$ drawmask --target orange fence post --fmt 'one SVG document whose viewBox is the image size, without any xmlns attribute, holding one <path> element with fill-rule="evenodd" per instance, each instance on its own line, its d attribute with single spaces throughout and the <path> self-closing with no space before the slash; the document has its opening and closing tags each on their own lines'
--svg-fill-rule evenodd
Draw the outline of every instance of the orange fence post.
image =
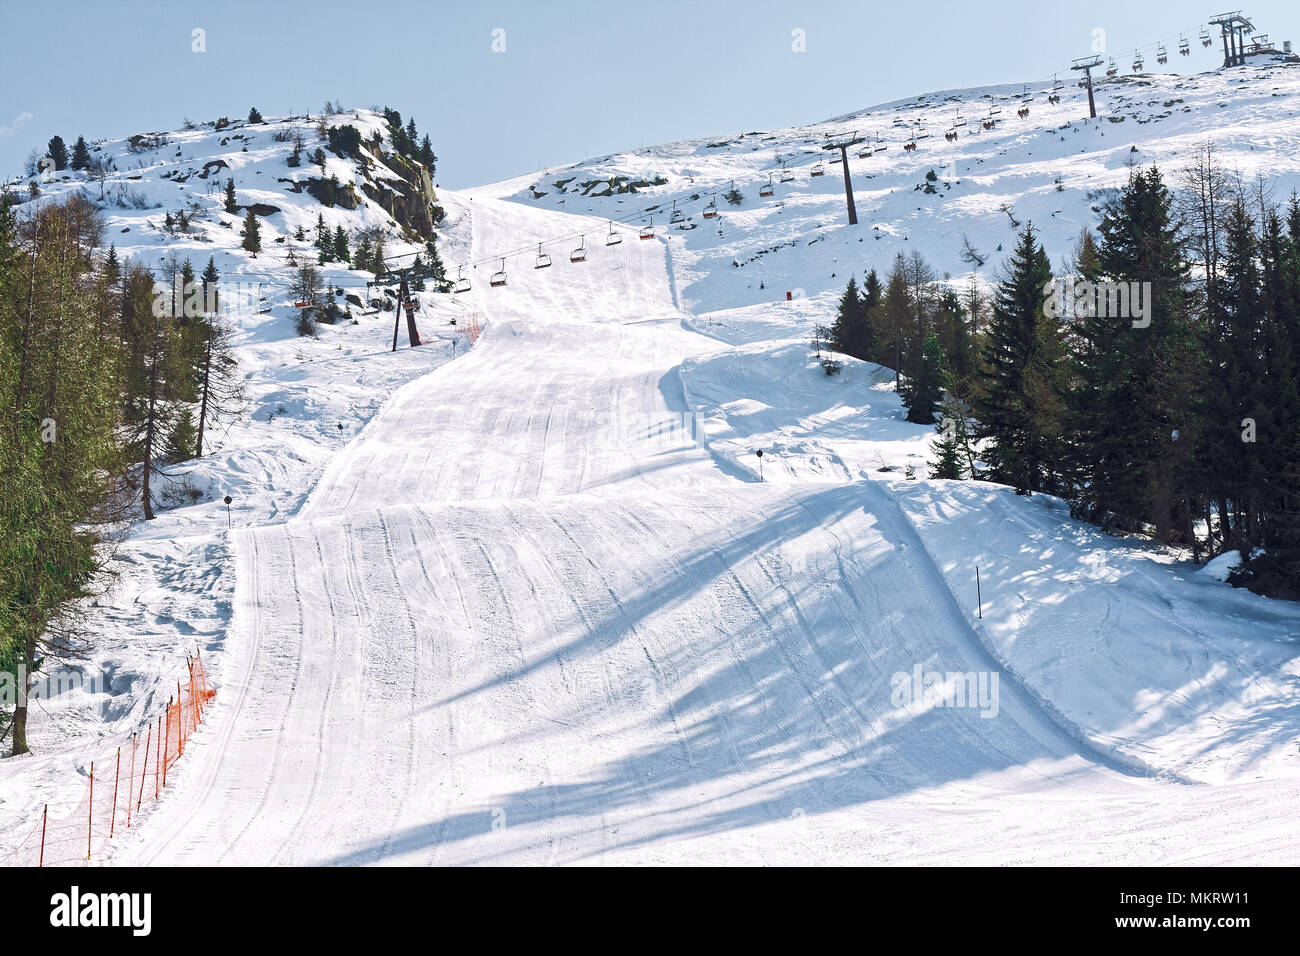
<svg viewBox="0 0 1300 956">
<path fill-rule="evenodd" d="M 43 858 L 45 843 L 46 830 L 48 815 L 48 804 L 46 804 L 43 811 L 42 830 L 40 854 L 38 866 L 43 868 Z"/>
<path fill-rule="evenodd" d="M 137 740 L 137 733 L 133 731 L 132 738 L 131 763 L 128 780 L 130 790 L 134 786 L 134 780 L 135 760 Z M 127 825 L 129 830 L 131 823 L 131 806 L 128 789 L 127 810 Z"/>
<path fill-rule="evenodd" d="M 155 799 L 157 799 L 159 792 L 159 765 L 161 761 L 162 751 L 163 718 L 160 716 L 158 719 L 159 736 L 156 742 L 155 747 L 156 752 L 155 757 Z"/>
<path fill-rule="evenodd" d="M 147 777 L 147 768 L 149 751 L 152 743 L 152 720 L 148 726 L 148 731 L 146 743 L 140 788 L 136 809 L 139 810 L 142 804 L 143 793 Z"/>
<path fill-rule="evenodd" d="M 163 748 L 162 775 L 162 787 L 165 788 L 166 784 L 166 776 L 167 766 L 170 759 L 170 740 L 171 720 L 172 700 L 169 698 L 165 712 L 165 739 Z"/>
<path fill-rule="evenodd" d="M 116 759 L 115 780 L 115 784 L 110 826 L 110 840 L 113 838 L 115 830 L 115 819 L 116 807 L 120 777 L 120 745 L 117 749 Z"/>
<path fill-rule="evenodd" d="M 89 860 L 91 855 L 91 843 L 93 827 L 93 795 L 94 773 L 94 764 L 92 760 L 90 767 L 90 783 L 89 800 L 88 823 L 87 860 Z"/>
<path fill-rule="evenodd" d="M 176 698 L 177 702 L 178 748 L 177 755 L 183 754 L 185 733 L 184 711 L 181 684 L 178 678 L 177 683 L 177 693 Z"/>
</svg>

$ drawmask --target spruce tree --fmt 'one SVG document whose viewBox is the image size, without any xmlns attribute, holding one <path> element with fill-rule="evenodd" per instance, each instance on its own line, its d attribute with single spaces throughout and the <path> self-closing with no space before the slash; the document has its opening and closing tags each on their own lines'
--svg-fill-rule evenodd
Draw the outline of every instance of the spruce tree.
<svg viewBox="0 0 1300 956">
<path fill-rule="evenodd" d="M 959 403 L 950 396 L 944 400 L 936 431 L 938 436 L 933 445 L 934 457 L 929 464 L 930 477 L 937 479 L 960 480 L 968 477 L 966 461 L 967 423 Z"/>
<path fill-rule="evenodd" d="M 49 141 L 47 148 L 47 155 L 53 160 L 56 171 L 64 171 L 68 166 L 69 158 L 65 143 L 59 135 L 55 135 Z"/>
<path fill-rule="evenodd" d="M 334 255 L 337 260 L 341 262 L 348 263 L 351 258 L 347 233 L 341 225 L 335 228 L 333 243 Z"/>
<path fill-rule="evenodd" d="M 89 168 L 91 164 L 91 159 L 88 145 L 83 136 L 79 136 L 74 146 L 73 152 L 70 164 L 71 168 L 75 170 L 85 170 Z"/>
<path fill-rule="evenodd" d="M 242 248 L 256 258 L 257 254 L 261 251 L 260 226 L 254 211 L 250 208 L 247 212 L 241 234 L 243 238 Z"/>
<path fill-rule="evenodd" d="M 1157 169 L 1135 172 L 1115 202 L 1107 210 L 1099 227 L 1098 265 L 1102 278 L 1139 292 L 1150 289 L 1144 317 L 1106 315 L 1107 309 L 1095 309 L 1076 324 L 1079 340 L 1072 416 L 1077 442 L 1080 513 L 1107 520 L 1111 513 L 1130 523 L 1152 522 L 1161 541 L 1185 540 L 1191 527 L 1189 462 L 1197 446 L 1196 417 L 1189 404 L 1207 373 L 1201 341 L 1190 321 L 1192 306 L 1182 239 L 1172 215 L 1171 198 Z"/>
<path fill-rule="evenodd" d="M 946 378 L 942 348 L 936 335 L 929 335 L 923 344 L 921 357 L 917 364 L 915 374 L 905 381 L 903 387 L 903 400 L 907 410 L 906 420 L 918 424 L 931 424 L 935 422 L 935 412 L 942 401 Z"/>
<path fill-rule="evenodd" d="M 982 456 L 988 465 L 990 479 L 1012 485 L 1021 493 L 1058 490 L 1064 465 L 1060 442 L 1065 414 L 1064 351 L 1060 321 L 1045 308 L 1052 275 L 1050 261 L 1031 223 L 1025 223 L 997 293 L 986 337 L 982 364 L 976 376 L 973 406 L 977 437 L 985 442 Z"/>
<path fill-rule="evenodd" d="M 225 191 L 224 208 L 227 213 L 234 214 L 238 212 L 238 206 L 233 178 L 227 180 Z"/>
<path fill-rule="evenodd" d="M 163 457 L 166 462 L 177 463 L 190 460 L 195 456 L 196 438 L 197 432 L 192 412 L 188 406 L 182 406 L 176 413 L 168 434 Z"/>
</svg>

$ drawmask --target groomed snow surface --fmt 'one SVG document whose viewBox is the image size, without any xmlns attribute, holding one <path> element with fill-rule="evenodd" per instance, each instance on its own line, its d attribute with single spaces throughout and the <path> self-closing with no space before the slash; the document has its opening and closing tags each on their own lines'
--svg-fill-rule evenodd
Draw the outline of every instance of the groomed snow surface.
<svg viewBox="0 0 1300 956">
<path fill-rule="evenodd" d="M 355 441 L 336 454 L 300 513 L 289 521 L 237 529 L 234 609 L 213 716 L 186 754 L 169 799 L 115 848 L 114 862 L 157 864 L 1248 862 L 1293 862 L 1298 838 L 1287 821 L 1297 802 L 1295 609 L 1238 592 L 1148 549 L 1114 543 L 1069 520 L 1053 501 L 1018 499 L 996 485 L 902 481 L 898 471 L 927 431 L 907 432 L 881 370 L 857 362 L 829 380 L 810 356 L 800 306 L 766 306 L 767 320 L 788 330 L 764 350 L 696 332 L 710 322 L 674 310 L 662 243 L 627 242 L 558 273 L 516 268 L 505 290 L 476 293 L 487 331 L 473 351 L 404 386 Z M 897 703 L 893 675 L 916 670 L 997 675 L 993 706 L 946 707 L 935 694 Z M 501 247 L 528 216 L 558 232 L 557 215 L 487 198 L 449 197 L 480 248 Z M 978 619 L 966 570 L 983 564 L 985 617 Z M 743 435 L 773 450 L 761 484 Z"/>
</svg>

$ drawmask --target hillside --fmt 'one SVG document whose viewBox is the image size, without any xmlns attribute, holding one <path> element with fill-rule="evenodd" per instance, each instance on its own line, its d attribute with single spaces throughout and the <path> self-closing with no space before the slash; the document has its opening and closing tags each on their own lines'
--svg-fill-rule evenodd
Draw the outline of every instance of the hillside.
<svg viewBox="0 0 1300 956">
<path fill-rule="evenodd" d="M 176 659 L 198 642 L 209 657 L 219 695 L 162 801 L 110 849 L 109 862 L 152 863 L 1285 862 L 1293 859 L 1300 700 L 1300 608 L 1229 587 L 1178 549 L 1104 535 L 1050 495 L 1018 496 L 1002 485 L 927 479 L 934 427 L 907 423 L 888 368 L 847 357 L 827 376 L 811 343 L 849 278 L 915 249 L 962 284 L 962 237 L 989 257 L 978 278 L 987 283 L 1016 238 L 1011 219 L 1038 223 L 1053 259 L 1064 256 L 1136 159 L 1172 172 L 1212 132 L 1226 164 L 1286 191 L 1300 184 L 1300 67 L 1280 62 L 1194 76 L 1132 76 L 1099 86 L 1099 121 L 1080 120 L 1080 90 L 1064 87 L 1059 105 L 1011 86 L 929 94 L 810 126 L 655 147 L 433 197 L 418 169 L 378 148 L 313 166 L 315 119 L 175 131 L 142 153 L 127 140 L 97 145 L 121 170 L 104 184 L 106 232 L 123 258 L 212 257 L 226 278 L 261 283 L 258 307 L 234 315 L 250 406 L 203 458 L 168 469 L 199 493 L 135 527 L 117 557 L 118 585 L 91 611 L 101 636 L 86 669 L 111 674 L 108 687 L 54 696 L 33 728 L 34 754 L 0 764 L 0 860 L 39 816 L 77 804 L 88 765 L 168 695 Z M 417 292 L 422 346 L 391 351 L 393 313 L 367 310 L 369 271 L 322 265 L 355 318 L 298 337 L 289 251 L 306 258 L 318 217 L 352 235 L 382 231 L 388 255 L 426 254 L 431 236 L 459 293 Z M 809 176 L 826 136 L 879 134 L 888 149 L 850 160 L 860 225 L 847 227 L 839 168 Z M 222 194 L 226 177 L 262 222 L 262 254 L 246 255 Z M 355 125 L 364 143 L 391 131 L 383 115 L 362 110 L 325 118 L 326 126 Z M 966 673 L 998 688 L 979 708 L 948 703 Z M 356 206 L 324 205 L 307 184 L 336 175 Z M 100 187 L 70 174 L 40 187 L 45 198 Z M 158 217 L 197 208 L 190 235 L 169 235 Z M 759 197 L 779 153 L 793 177 Z M 299 168 L 287 166 L 295 126 L 309 140 Z M 939 675 L 899 699 L 899 676 Z M 473 315 L 485 330 L 473 346 L 463 331 Z M 942 138 L 961 111 L 956 142 Z"/>
</svg>

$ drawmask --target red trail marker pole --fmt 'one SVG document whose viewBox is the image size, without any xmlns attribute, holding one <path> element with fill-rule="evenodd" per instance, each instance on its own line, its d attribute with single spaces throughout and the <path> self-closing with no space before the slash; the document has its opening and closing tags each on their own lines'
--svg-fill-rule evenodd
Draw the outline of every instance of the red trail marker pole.
<svg viewBox="0 0 1300 956">
<path fill-rule="evenodd" d="M 93 795 L 94 773 L 94 765 L 92 760 L 90 767 L 90 789 L 89 796 L 88 827 L 87 860 L 91 858 L 91 844 L 93 828 Z"/>
<path fill-rule="evenodd" d="M 115 832 L 115 817 L 120 777 L 120 747 L 118 747 L 116 757 L 115 782 L 110 827 L 110 841 L 113 837 Z"/>
</svg>

